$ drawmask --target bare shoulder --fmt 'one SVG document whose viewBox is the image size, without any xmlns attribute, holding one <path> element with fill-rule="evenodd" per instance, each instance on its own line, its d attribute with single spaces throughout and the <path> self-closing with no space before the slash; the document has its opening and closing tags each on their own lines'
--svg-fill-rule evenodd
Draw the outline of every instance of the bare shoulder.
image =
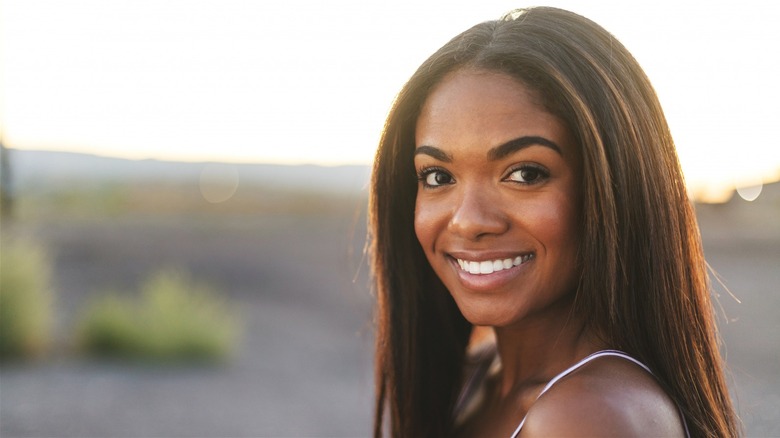
<svg viewBox="0 0 780 438">
<path fill-rule="evenodd" d="M 660 436 L 666 437 L 685 436 L 684 428 L 676 405 L 657 382 L 653 376 L 636 364 L 618 357 L 604 357 L 594 360 L 558 382 L 530 408 L 520 437 L 549 436 L 619 436 L 623 437 Z"/>
</svg>

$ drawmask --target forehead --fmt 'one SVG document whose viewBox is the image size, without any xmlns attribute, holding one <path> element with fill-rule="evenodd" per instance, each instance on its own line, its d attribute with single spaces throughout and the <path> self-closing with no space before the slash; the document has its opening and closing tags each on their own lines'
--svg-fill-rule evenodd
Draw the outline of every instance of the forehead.
<svg viewBox="0 0 780 438">
<path fill-rule="evenodd" d="M 539 95 L 518 80 L 506 74 L 483 70 L 465 69 L 450 73 L 435 87 L 426 100 L 417 121 L 415 139 L 418 146 L 423 144 L 444 147 L 466 144 L 492 147 L 523 135 L 538 135 L 554 137 L 559 141 L 569 140 L 568 130 L 562 120 L 547 111 L 541 103 Z"/>
<path fill-rule="evenodd" d="M 425 102 L 424 106 L 433 109 L 442 105 L 448 105 L 464 97 L 477 106 L 485 100 L 492 100 L 496 103 L 504 102 L 508 106 L 519 100 L 543 109 L 538 94 L 519 80 L 505 73 L 475 68 L 462 68 L 449 73 L 443 77 L 439 83 L 435 85 Z"/>
</svg>

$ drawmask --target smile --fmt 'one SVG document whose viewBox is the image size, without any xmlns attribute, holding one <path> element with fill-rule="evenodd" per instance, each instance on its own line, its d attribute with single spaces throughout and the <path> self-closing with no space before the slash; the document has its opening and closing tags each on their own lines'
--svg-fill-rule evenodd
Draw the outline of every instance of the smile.
<svg viewBox="0 0 780 438">
<path fill-rule="evenodd" d="M 472 261 L 460 259 L 456 259 L 458 264 L 462 270 L 471 274 L 480 275 L 490 274 L 515 267 L 534 259 L 534 253 L 530 253 L 523 256 L 518 256 L 513 259 L 511 258 L 481 261 Z"/>
</svg>

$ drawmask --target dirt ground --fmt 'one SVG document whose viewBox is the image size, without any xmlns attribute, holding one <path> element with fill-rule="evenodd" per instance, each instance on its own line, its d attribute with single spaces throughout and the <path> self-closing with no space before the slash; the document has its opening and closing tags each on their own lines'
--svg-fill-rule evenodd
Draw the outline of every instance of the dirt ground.
<svg viewBox="0 0 780 438">
<path fill-rule="evenodd" d="M 366 218 L 355 211 L 323 215 L 236 215 L 229 217 L 137 216 L 43 222 L 18 226 L 50 247 L 55 261 L 58 348 L 47 360 L 31 364 L 4 364 L 0 370 L 0 437 L 154 437 L 369 436 L 372 411 L 372 300 L 362 250 Z M 244 326 L 241 349 L 227 366 L 154 367 L 87 360 L 70 354 L 66 346 L 78 310 L 91 295 L 106 289 L 131 290 L 147 275 L 164 266 L 182 266 L 226 292 Z M 771 227 L 762 231 L 744 227 L 735 232 L 734 218 L 707 210 L 702 225 L 707 257 L 741 305 L 721 287 L 718 311 L 732 382 L 733 394 L 749 436 L 780 436 L 780 292 L 780 232 Z"/>
</svg>

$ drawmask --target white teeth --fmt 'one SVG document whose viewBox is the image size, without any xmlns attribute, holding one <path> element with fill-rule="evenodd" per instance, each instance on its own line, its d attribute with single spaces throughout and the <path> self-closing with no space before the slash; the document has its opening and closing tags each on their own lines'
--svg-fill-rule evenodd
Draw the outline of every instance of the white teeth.
<svg viewBox="0 0 780 438">
<path fill-rule="evenodd" d="M 533 253 L 530 253 L 523 256 L 518 256 L 513 259 L 512 258 L 500 259 L 489 261 L 475 262 L 477 261 L 469 261 L 461 259 L 456 259 L 461 269 L 470 273 L 471 274 L 489 274 L 514 267 L 533 259 Z"/>
</svg>

